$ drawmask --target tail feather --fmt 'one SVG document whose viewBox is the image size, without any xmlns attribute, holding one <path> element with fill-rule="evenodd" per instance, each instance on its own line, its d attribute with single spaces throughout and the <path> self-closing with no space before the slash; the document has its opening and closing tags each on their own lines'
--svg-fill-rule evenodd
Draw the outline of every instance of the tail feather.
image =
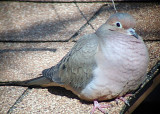
<svg viewBox="0 0 160 114">
<path fill-rule="evenodd" d="M 40 77 L 39 77 L 32 79 L 24 81 L 12 81 L 4 82 L 0 82 L 0 86 L 17 86 L 32 87 L 45 87 L 53 85 L 54 87 L 54 83 L 52 82 L 47 78 L 43 76 L 42 76 Z"/>
</svg>

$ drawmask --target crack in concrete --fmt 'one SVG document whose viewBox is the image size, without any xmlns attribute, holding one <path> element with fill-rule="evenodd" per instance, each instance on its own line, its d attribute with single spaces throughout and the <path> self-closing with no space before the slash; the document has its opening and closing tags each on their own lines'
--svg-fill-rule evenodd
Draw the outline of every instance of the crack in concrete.
<svg viewBox="0 0 160 114">
<path fill-rule="evenodd" d="M 21 102 L 26 95 L 28 94 L 31 89 L 29 88 L 28 88 L 25 90 L 24 91 L 16 101 L 9 109 L 7 113 L 7 114 L 11 114 L 14 109 L 15 109 L 17 104 Z"/>
<path fill-rule="evenodd" d="M 88 26 L 89 24 L 94 31 L 95 29 L 92 25 L 88 20 L 81 10 L 80 9 L 78 5 L 77 4 L 76 2 L 75 4 L 78 10 L 83 17 L 84 19 L 85 17 L 85 21 L 86 19 Z"/>
</svg>

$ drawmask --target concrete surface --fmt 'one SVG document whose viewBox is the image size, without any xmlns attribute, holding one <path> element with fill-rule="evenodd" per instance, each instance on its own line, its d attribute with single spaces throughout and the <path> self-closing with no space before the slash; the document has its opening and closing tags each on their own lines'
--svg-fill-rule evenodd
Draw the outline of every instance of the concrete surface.
<svg viewBox="0 0 160 114">
<path fill-rule="evenodd" d="M 0 2 L 0 74 L 0 81 L 24 80 L 37 77 L 41 72 L 41 71 L 54 65 L 71 49 L 75 42 L 71 42 L 78 39 L 82 35 L 94 32 L 100 25 L 104 23 L 109 16 L 115 12 L 112 6 L 112 4 L 103 2 L 104 3 L 41 3 L 19 2 Z M 22 87 L 12 87 L 0 86 L 0 114 L 4 114 L 9 113 L 13 114 L 40 113 L 51 114 L 49 113 L 58 114 L 62 113 L 69 114 L 78 113 L 85 114 L 89 114 L 92 108 L 93 104 L 79 100 L 76 96 L 69 91 L 62 88 L 54 87 L 56 88 L 38 88 L 30 89 Z M 143 37 L 148 48 L 150 56 L 150 61 L 149 70 L 160 58 L 160 20 L 159 16 L 160 4 L 158 3 L 122 3 L 116 3 L 117 10 L 121 12 L 125 12 L 129 13 L 134 16 L 137 21 L 136 31 Z M 105 110 L 108 112 L 117 114 L 120 110 L 124 103 L 119 101 L 119 106 L 113 101 L 109 102 L 114 106 Z M 101 112 L 97 111 L 95 112 L 98 114 Z M 101 103 L 107 104 L 107 102 L 103 102 Z"/>
</svg>

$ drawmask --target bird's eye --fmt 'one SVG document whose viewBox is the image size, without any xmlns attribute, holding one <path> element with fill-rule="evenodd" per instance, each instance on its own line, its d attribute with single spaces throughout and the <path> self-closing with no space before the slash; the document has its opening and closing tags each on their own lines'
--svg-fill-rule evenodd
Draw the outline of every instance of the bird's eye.
<svg viewBox="0 0 160 114">
<path fill-rule="evenodd" d="M 116 26 L 120 28 L 122 28 L 122 26 L 120 22 L 116 22 Z"/>
</svg>

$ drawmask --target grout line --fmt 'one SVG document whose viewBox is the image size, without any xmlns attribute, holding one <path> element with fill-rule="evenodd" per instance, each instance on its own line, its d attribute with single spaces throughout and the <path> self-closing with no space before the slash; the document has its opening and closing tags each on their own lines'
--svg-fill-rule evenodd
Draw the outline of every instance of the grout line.
<svg viewBox="0 0 160 114">
<path fill-rule="evenodd" d="M 76 5 L 78 9 L 82 15 L 86 20 L 87 22 L 82 26 L 81 27 L 78 31 L 77 29 L 77 33 L 76 31 L 75 34 L 74 34 L 69 38 L 65 40 L 57 40 L 43 41 L 12 41 L 10 40 L 6 41 L 8 40 L 4 41 L 0 40 L 0 42 L 9 43 L 40 43 L 55 42 L 67 42 L 71 40 L 71 41 L 76 38 L 81 31 L 88 25 L 89 25 L 93 28 L 92 29 L 96 30 L 94 28 L 90 23 L 92 21 L 100 14 L 103 10 L 102 10 L 104 5 L 103 5 L 94 13 L 92 17 L 91 16 L 89 20 L 88 21 L 82 12 L 77 5 L 76 3 Z"/>
<path fill-rule="evenodd" d="M 14 2 L 12 1 L 17 2 L 28 2 L 39 3 L 43 3 L 41 4 L 46 3 L 69 3 L 67 4 L 72 3 L 111 3 L 111 1 L 104 1 L 106 0 L 98 1 L 99 0 L 95 1 L 90 0 L 86 1 L 86 0 L 85 1 L 81 0 L 83 1 L 79 1 L 73 0 L 75 1 L 71 0 L 72 1 L 68 0 L 69 1 L 63 0 L 58 0 L 60 1 L 56 0 L 58 1 L 50 0 L 45 0 L 47 1 L 43 0 L 9 0 L 7 1 Z M 157 0 L 153 0 L 155 1 Z M 118 0 L 117 2 L 119 2 Z M 120 2 L 122 2 L 121 0 Z"/>
<path fill-rule="evenodd" d="M 29 88 L 28 87 L 16 101 L 9 109 L 7 113 L 7 114 L 11 114 L 11 112 L 15 109 L 17 104 L 21 102 L 22 100 L 28 93 L 31 89 Z"/>
<path fill-rule="evenodd" d="M 107 5 L 102 5 L 93 15 L 93 16 L 89 18 L 91 19 L 87 19 L 86 17 L 80 9 L 77 4 L 78 3 L 80 2 L 73 2 L 76 6 L 79 11 L 83 17 L 87 22 L 83 25 L 81 26 L 79 30 L 76 30 L 78 31 L 74 33 L 70 38 L 63 40 L 56 40 L 42 41 L 43 40 L 35 41 L 20 41 L 22 40 L 17 41 L 5 40 L 7 41 L 0 40 L 0 44 L 1 42 L 4 43 L 42 43 L 57 42 L 69 42 L 71 39 L 71 42 L 76 42 L 74 40 L 84 28 L 88 25 L 90 25 L 93 30 L 94 28 L 94 30 L 96 29 L 92 26 L 93 25 L 89 23 L 94 20 L 95 20 L 95 18 L 103 12 L 103 7 Z M 144 42 L 149 42 L 158 41 L 156 42 L 160 41 L 159 39 L 155 40 L 144 40 Z"/>
<path fill-rule="evenodd" d="M 68 42 L 70 38 L 69 39 L 63 40 L 50 40 L 46 41 L 44 40 L 30 41 L 17 40 L 11 41 L 13 40 L 3 40 L 5 41 L 1 40 L 0 39 L 0 43 L 44 43 L 57 42 Z"/>
<path fill-rule="evenodd" d="M 5 1 L 14 2 L 12 1 L 17 2 L 26 2 L 41 3 L 69 3 L 67 4 L 72 3 L 111 3 L 111 1 L 107 0 L 109 1 L 103 0 L 98 1 L 100 0 L 98 0 L 94 1 L 96 0 L 91 1 L 93 0 L 83 0 L 79 1 L 73 0 L 75 1 L 71 0 L 54 0 L 56 1 L 52 0 L 7 0 Z M 144 0 L 138 0 L 140 1 L 136 0 L 130 0 L 126 1 L 128 0 L 124 1 L 126 0 L 123 1 L 117 0 L 114 0 L 119 3 L 124 3 L 129 2 L 127 1 L 131 2 L 137 2 L 141 3 L 148 2 L 146 3 L 150 2 L 152 1 Z M 151 2 L 157 2 L 160 0 L 154 0 Z"/>
<path fill-rule="evenodd" d="M 0 40 L 0 43 L 44 43 L 57 42 L 67 42 L 71 39 L 77 36 L 82 30 L 83 29 L 86 27 L 87 23 L 86 23 L 76 32 L 75 32 L 74 36 L 73 34 L 71 38 L 64 40 L 57 40 L 43 41 L 38 40 L 40 41 L 20 41 L 16 40 L 18 41 L 4 40 L 5 41 Z M 142 41 L 147 42 L 159 42 L 160 40 L 160 39 L 155 40 L 157 39 L 153 40 L 145 40 L 145 39 Z"/>
<path fill-rule="evenodd" d="M 144 40 L 144 42 L 159 42 L 160 40 L 160 39 L 156 39 L 158 40 Z"/>
<path fill-rule="evenodd" d="M 78 5 L 77 4 L 76 2 L 75 4 L 77 8 L 81 14 L 85 19 L 86 20 L 88 25 L 90 25 L 93 30 L 95 31 L 95 29 L 92 25 L 88 20 L 81 10 L 80 9 Z"/>
<path fill-rule="evenodd" d="M 92 17 L 90 17 L 90 19 L 82 26 L 81 27 L 75 34 L 71 36 L 72 37 L 68 39 L 70 42 L 71 38 L 72 40 L 76 38 L 78 35 L 88 24 L 89 23 L 95 19 L 102 11 L 103 6 L 101 7 L 96 11 Z M 81 11 L 80 8 L 79 10 Z M 81 13 L 83 14 L 82 11 Z M 95 30 L 94 27 L 93 29 Z M 85 16 L 84 15 L 84 17 L 85 17 Z M 87 19 L 86 18 L 86 20 L 87 20 Z"/>
</svg>

